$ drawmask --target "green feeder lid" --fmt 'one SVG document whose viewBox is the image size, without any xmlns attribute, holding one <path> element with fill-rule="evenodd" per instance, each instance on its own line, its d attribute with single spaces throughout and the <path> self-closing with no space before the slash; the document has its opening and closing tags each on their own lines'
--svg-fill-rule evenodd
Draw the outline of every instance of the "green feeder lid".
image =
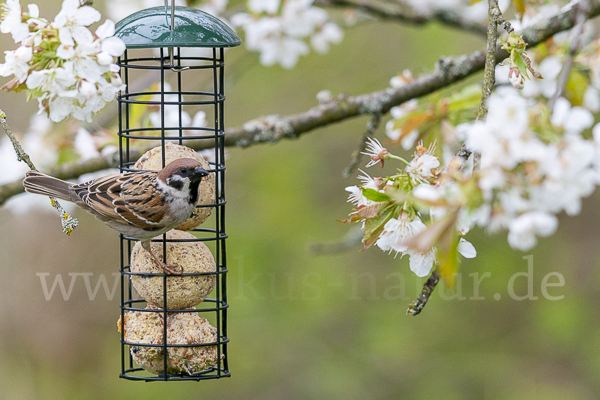
<svg viewBox="0 0 600 400">
<path fill-rule="evenodd" d="M 233 30 L 220 20 L 211 15 L 196 9 L 180 6 L 175 7 L 174 30 L 171 30 L 171 7 L 158 6 L 140 11 L 130 15 L 117 23 L 115 36 L 123 40 L 128 49 L 141 48 L 176 47 L 233 47 L 241 44 L 241 40 Z"/>
</svg>

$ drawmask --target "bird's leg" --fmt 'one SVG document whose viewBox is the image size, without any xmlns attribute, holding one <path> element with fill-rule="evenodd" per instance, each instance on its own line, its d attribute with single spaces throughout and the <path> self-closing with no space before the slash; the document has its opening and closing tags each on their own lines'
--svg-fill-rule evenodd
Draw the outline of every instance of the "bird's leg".
<svg viewBox="0 0 600 400">
<path fill-rule="evenodd" d="M 151 256 L 157 264 L 163 268 L 163 270 L 173 275 L 181 275 L 183 271 L 181 268 L 179 271 L 172 269 L 173 268 L 177 267 L 177 264 L 167 264 L 160 260 L 151 250 L 151 241 L 149 240 L 147 241 L 143 241 L 141 242 L 142 246 Z"/>
</svg>

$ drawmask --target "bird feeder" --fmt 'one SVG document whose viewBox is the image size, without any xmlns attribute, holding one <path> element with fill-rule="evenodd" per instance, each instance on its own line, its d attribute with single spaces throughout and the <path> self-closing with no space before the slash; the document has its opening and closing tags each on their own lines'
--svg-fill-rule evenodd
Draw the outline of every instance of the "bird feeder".
<svg viewBox="0 0 600 400">
<path fill-rule="evenodd" d="M 225 201 L 224 104 L 224 48 L 240 45 L 241 40 L 228 26 L 218 19 L 197 9 L 168 5 L 151 8 L 132 14 L 116 24 L 116 36 L 124 41 L 127 49 L 118 62 L 126 88 L 118 97 L 120 172 L 147 169 L 160 170 L 174 158 L 199 157 L 197 150 L 204 150 L 202 160 L 211 174 L 201 184 L 199 204 L 189 224 L 152 240 L 152 246 L 158 246 L 154 253 L 167 263 L 174 262 L 183 269 L 182 275 L 171 275 L 151 268 L 133 238 L 120 235 L 121 313 L 119 324 L 121 347 L 121 378 L 145 381 L 197 381 L 230 376 L 227 353 L 227 329 Z M 191 116 L 205 116 L 203 123 Z"/>
</svg>

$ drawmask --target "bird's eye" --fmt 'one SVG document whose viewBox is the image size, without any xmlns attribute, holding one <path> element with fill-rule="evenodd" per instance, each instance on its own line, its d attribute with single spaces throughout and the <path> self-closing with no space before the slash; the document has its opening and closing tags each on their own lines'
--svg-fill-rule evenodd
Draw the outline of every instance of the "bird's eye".
<svg viewBox="0 0 600 400">
<path fill-rule="evenodd" d="M 183 174 L 186 174 L 187 173 L 187 169 L 185 167 L 181 167 L 183 168 L 180 168 L 180 172 Z"/>
</svg>

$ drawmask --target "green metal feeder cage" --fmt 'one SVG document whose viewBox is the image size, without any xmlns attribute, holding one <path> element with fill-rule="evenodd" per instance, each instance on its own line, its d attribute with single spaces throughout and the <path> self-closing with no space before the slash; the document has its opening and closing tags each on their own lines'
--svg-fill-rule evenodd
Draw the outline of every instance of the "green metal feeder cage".
<svg viewBox="0 0 600 400">
<path fill-rule="evenodd" d="M 164 235 L 152 240 L 162 248 L 162 259 L 170 262 L 168 250 L 193 243 L 210 252 L 214 259 L 213 270 L 186 272 L 177 276 L 139 270 L 131 255 L 136 239 L 121 235 L 121 317 L 119 326 L 121 333 L 121 378 L 145 381 L 182 381 L 212 379 L 230 376 L 227 353 L 227 276 L 225 219 L 224 88 L 224 48 L 238 46 L 242 42 L 234 31 L 217 18 L 194 8 L 169 6 L 146 9 L 128 16 L 116 24 L 116 36 L 124 41 L 127 49 L 118 62 L 126 88 L 117 98 L 119 110 L 120 168 L 122 172 L 141 170 L 141 163 L 153 154 L 159 158 L 163 168 L 172 149 L 199 155 L 190 149 L 207 151 L 202 153 L 208 163 L 207 191 L 200 190 L 200 200 L 191 225 L 186 228 L 191 235 L 175 238 Z M 207 284 L 215 287 L 199 304 L 187 304 L 173 308 L 171 300 L 183 286 L 187 291 L 202 287 L 204 291 Z M 137 285 L 150 283 L 158 287 L 160 301 L 143 294 Z M 142 335 L 134 336 L 141 330 L 145 332 L 146 340 L 141 340 Z M 153 149 L 142 156 L 142 151 Z"/>
</svg>

